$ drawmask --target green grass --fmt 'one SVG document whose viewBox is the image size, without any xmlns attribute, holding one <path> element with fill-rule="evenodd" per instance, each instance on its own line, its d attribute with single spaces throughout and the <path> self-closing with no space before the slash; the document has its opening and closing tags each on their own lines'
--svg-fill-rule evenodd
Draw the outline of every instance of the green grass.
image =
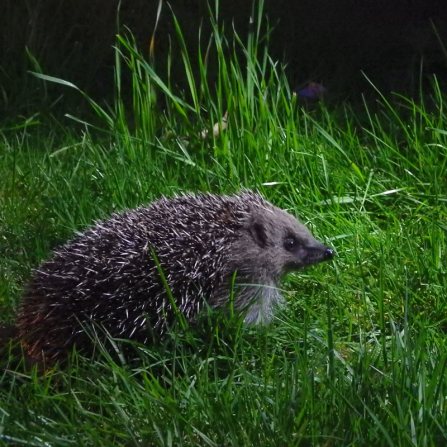
<svg viewBox="0 0 447 447">
<path fill-rule="evenodd" d="M 447 441 L 447 283 L 446 267 L 447 189 L 446 104 L 436 84 L 433 89 L 434 109 L 401 97 L 401 105 L 390 104 L 378 94 L 381 104 L 355 113 L 347 107 L 331 111 L 322 108 L 306 114 L 293 98 L 281 68 L 268 57 L 261 5 L 254 12 L 254 28 L 247 41 L 225 39 L 221 24 L 215 23 L 213 36 L 201 36 L 200 53 L 189 55 L 175 18 L 174 22 L 189 89 L 185 92 L 158 77 L 151 53 L 150 62 L 137 51 L 130 34 L 117 38 L 117 99 L 109 110 L 92 103 L 102 127 L 100 131 L 77 117 L 70 128 L 61 117 L 50 135 L 37 127 L 3 131 L 0 146 L 0 322 L 12 323 L 23 288 L 32 270 L 58 246 L 97 219 L 123 208 L 150 202 L 161 195 L 196 190 L 230 193 L 244 187 L 259 189 L 268 199 L 298 216 L 323 241 L 336 249 L 335 261 L 289 276 L 284 285 L 290 306 L 267 328 L 244 328 L 233 322 L 222 322 L 210 331 L 174 334 L 162 346 L 141 348 L 134 363 L 116 363 L 109 345 L 92 360 L 74 357 L 70 367 L 41 374 L 6 356 L 0 357 L 0 445 L 105 446 L 129 445 L 396 446 L 443 446 Z M 228 129 L 215 139 L 211 129 L 228 110 Z M 123 70 L 131 70 L 132 88 L 128 90 L 119 82 Z M 198 137 L 203 128 L 211 131 L 207 138 Z M 39 74 L 41 80 L 62 82 Z"/>
</svg>

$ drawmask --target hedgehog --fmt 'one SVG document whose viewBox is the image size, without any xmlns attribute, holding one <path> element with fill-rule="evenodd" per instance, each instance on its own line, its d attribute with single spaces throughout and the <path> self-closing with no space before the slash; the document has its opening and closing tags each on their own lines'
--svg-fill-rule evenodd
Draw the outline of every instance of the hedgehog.
<svg viewBox="0 0 447 447">
<path fill-rule="evenodd" d="M 79 351 L 87 349 L 93 342 L 85 326 L 101 328 L 103 334 L 116 338 L 133 340 L 146 344 L 162 336 L 181 314 L 187 322 L 194 322 L 205 309 L 228 311 L 230 304 L 233 312 L 242 313 L 245 324 L 268 324 L 273 318 L 275 309 L 286 303 L 279 289 L 282 278 L 289 272 L 331 259 L 335 251 L 316 240 L 308 228 L 287 212 L 271 204 L 258 193 L 245 190 L 232 196 L 203 193 L 178 195 L 172 198 L 164 197 L 148 205 L 114 214 L 109 219 L 99 221 L 54 252 L 52 257 L 35 270 L 23 298 L 18 319 L 19 335 L 29 355 L 38 361 L 53 363 L 60 360 L 75 347 Z"/>
</svg>

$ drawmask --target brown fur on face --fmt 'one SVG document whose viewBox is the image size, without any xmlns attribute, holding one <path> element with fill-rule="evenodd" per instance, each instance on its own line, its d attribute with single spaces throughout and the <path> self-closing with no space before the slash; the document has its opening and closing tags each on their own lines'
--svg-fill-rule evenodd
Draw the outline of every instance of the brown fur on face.
<svg viewBox="0 0 447 447">
<path fill-rule="evenodd" d="M 245 323 L 262 323 L 267 324 L 273 319 L 275 307 L 284 305 L 284 299 L 278 290 L 282 278 L 289 272 L 333 258 L 333 251 L 316 240 L 308 229 L 294 217 L 285 211 L 261 199 L 260 202 L 254 199 L 260 196 L 252 195 L 253 205 L 250 210 L 237 239 L 233 241 L 234 247 L 231 251 L 235 254 L 229 263 L 231 271 L 237 271 L 239 290 L 235 290 L 236 294 L 235 307 L 239 309 L 248 308 L 245 318 Z"/>
</svg>

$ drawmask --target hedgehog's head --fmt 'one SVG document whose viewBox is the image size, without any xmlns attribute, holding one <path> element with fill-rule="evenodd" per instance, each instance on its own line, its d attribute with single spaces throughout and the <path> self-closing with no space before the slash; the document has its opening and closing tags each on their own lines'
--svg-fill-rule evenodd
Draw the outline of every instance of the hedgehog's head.
<svg viewBox="0 0 447 447">
<path fill-rule="evenodd" d="M 288 213 L 266 202 L 265 206 L 253 206 L 246 222 L 239 252 L 241 257 L 238 263 L 241 267 L 239 271 L 248 279 L 263 284 L 278 284 L 282 277 L 288 272 L 319 263 L 333 258 L 335 252 L 330 248 L 318 242 L 309 230 L 294 217 Z"/>
</svg>

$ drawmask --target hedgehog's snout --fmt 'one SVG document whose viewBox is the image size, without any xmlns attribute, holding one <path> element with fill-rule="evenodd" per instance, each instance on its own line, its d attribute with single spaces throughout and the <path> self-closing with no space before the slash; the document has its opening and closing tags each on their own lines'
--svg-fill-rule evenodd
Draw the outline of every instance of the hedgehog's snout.
<svg viewBox="0 0 447 447">
<path fill-rule="evenodd" d="M 324 260 L 328 260 L 332 259 L 335 255 L 335 254 L 334 250 L 328 247 L 326 247 L 324 251 Z"/>
<path fill-rule="evenodd" d="M 335 253 L 333 249 L 322 244 L 318 244 L 318 246 L 312 246 L 304 248 L 304 256 L 302 256 L 302 261 L 305 266 L 312 265 L 325 261 L 330 260 L 334 257 Z"/>
</svg>

